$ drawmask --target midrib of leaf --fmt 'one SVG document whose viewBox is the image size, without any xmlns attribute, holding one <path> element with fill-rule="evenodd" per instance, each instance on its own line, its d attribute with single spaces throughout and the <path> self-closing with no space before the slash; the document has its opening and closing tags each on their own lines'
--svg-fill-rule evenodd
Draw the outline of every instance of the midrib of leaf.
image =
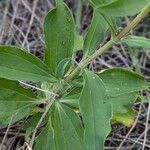
<svg viewBox="0 0 150 150">
<path fill-rule="evenodd" d="M 70 121 L 72 125 L 72 126 L 76 132 L 76 134 L 78 138 L 78 139 L 80 139 L 80 135 L 79 137 L 78 132 L 74 126 L 71 119 L 70 118 L 66 113 L 60 105 L 61 108 L 60 108 L 64 113 Z M 82 146 L 82 142 L 79 140 L 79 141 Z M 61 117 L 61 114 L 60 115 Z"/>
<path fill-rule="evenodd" d="M 62 125 L 62 119 L 61 118 L 60 108 L 59 108 L 60 106 L 58 107 L 57 105 L 57 110 L 59 115 L 59 119 Z M 68 149 L 68 145 L 65 139 L 65 135 L 64 135 L 64 132 L 62 132 L 63 134 L 62 136 L 63 136 L 63 140 L 67 147 L 66 148 Z M 61 129 L 62 129 L 62 131 L 65 131 L 63 130 L 63 126 L 61 125 Z M 58 104 L 57 104 L 58 105 Z"/>
<path fill-rule="evenodd" d="M 96 122 L 94 115 L 94 111 L 93 107 L 94 109 L 94 104 L 92 100 L 93 95 L 92 97 L 92 90 L 91 92 L 89 85 L 88 88 L 90 91 L 90 96 L 91 102 L 90 100 L 91 104 L 90 106 L 93 106 L 89 108 L 91 108 L 92 116 L 92 117 L 94 120 L 93 124 L 94 128 L 94 133 L 95 141 L 94 139 L 95 143 L 95 145 L 94 143 L 95 149 L 93 150 L 96 150 L 96 144 L 97 146 L 96 142 L 97 140 L 95 132 L 96 134 L 96 126 L 95 122 Z M 88 80 L 87 74 L 86 76 L 87 80 Z M 83 88 L 84 88 L 84 87 L 83 86 Z M 85 124 L 85 126 L 86 126 L 86 125 Z M 84 137 L 85 137 L 85 136 L 84 135 Z"/>
<path fill-rule="evenodd" d="M 49 118 L 49 122 L 48 122 L 48 130 L 50 134 L 51 131 L 51 129 L 54 135 L 54 131 L 50 120 L 51 118 Z M 48 147 L 49 146 L 49 141 L 46 140 L 47 141 L 46 143 L 46 147 Z M 46 136 L 47 138 L 46 139 L 48 139 L 48 134 L 46 134 Z M 55 145 L 55 142 L 54 142 L 54 145 Z M 51 126 L 49 127 L 49 126 Z M 54 140 L 54 139 L 53 139 Z M 55 147 L 56 147 L 56 146 Z M 56 148 L 55 148 L 56 149 Z"/>
</svg>

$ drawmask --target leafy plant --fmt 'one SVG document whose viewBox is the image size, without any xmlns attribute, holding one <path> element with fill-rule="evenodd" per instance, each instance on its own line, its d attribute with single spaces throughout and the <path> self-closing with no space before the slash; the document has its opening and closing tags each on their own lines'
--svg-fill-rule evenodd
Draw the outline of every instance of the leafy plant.
<svg viewBox="0 0 150 150">
<path fill-rule="evenodd" d="M 84 39 L 75 30 L 75 25 L 73 16 L 67 5 L 61 0 L 56 0 L 56 7 L 47 14 L 44 22 L 45 46 L 45 58 L 43 62 L 36 57 L 22 49 L 14 46 L 0 45 L 0 124 L 8 124 L 11 117 L 13 123 L 26 117 L 27 119 L 23 127 L 26 131 L 26 142 L 36 150 L 63 150 L 100 150 L 104 149 L 105 139 L 111 131 L 111 121 L 123 124 L 130 127 L 133 123 L 136 115 L 136 111 L 132 107 L 134 103 L 137 99 L 140 91 L 148 90 L 150 86 L 144 77 L 132 71 L 121 68 L 115 68 L 104 70 L 98 73 L 91 72 L 87 67 L 94 59 L 105 52 L 115 44 L 120 43 L 124 43 L 132 47 L 137 47 L 150 48 L 150 40 L 143 37 L 129 35 L 131 30 L 150 12 L 150 4 L 149 0 L 89 0 L 94 10 L 92 22 L 87 34 Z M 134 15 L 140 12 L 131 23 L 120 32 L 116 24 L 117 17 L 122 16 Z M 77 67 L 74 67 L 72 60 L 73 53 L 83 47 L 84 57 Z M 36 89 L 41 91 L 36 95 L 30 90 L 21 85 L 22 81 L 34 81 L 37 85 Z M 110 40 L 102 47 L 98 48 L 107 30 L 111 30 L 112 36 Z M 39 134 L 38 131 L 39 127 L 41 129 Z"/>
</svg>

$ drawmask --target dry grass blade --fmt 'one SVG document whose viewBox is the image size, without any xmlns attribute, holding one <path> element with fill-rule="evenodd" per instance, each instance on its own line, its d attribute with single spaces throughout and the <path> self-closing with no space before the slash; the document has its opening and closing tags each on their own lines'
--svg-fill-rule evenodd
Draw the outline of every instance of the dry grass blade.
<svg viewBox="0 0 150 150">
<path fill-rule="evenodd" d="M 52 100 L 49 100 L 49 101 L 45 110 L 45 111 L 38 122 L 33 132 L 30 142 L 30 144 L 29 144 L 31 148 L 33 147 L 35 139 L 36 134 L 43 120 L 49 111 L 52 105 L 55 100 L 55 96 L 50 99 Z"/>
<path fill-rule="evenodd" d="M 143 145 L 142 150 L 145 150 L 145 148 L 147 137 L 148 129 L 150 116 L 150 95 L 148 93 L 149 101 L 147 113 L 147 115 L 145 129 L 144 133 L 145 133 Z"/>
<path fill-rule="evenodd" d="M 0 146 L 0 150 L 3 150 L 3 146 L 7 137 L 8 133 L 12 123 L 14 116 L 12 116 L 9 123 L 5 134 L 1 144 Z"/>
</svg>

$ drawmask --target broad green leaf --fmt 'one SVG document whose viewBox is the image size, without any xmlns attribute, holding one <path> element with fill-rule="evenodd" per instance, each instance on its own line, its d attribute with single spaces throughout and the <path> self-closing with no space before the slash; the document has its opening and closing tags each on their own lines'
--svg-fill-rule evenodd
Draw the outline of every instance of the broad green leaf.
<svg viewBox="0 0 150 150">
<path fill-rule="evenodd" d="M 24 89 L 24 88 L 20 86 L 18 82 L 12 81 L 6 79 L 0 78 L 0 124 L 8 124 L 10 119 L 12 116 L 13 114 L 13 122 L 14 122 L 21 119 L 33 111 L 33 109 L 36 105 L 41 103 L 41 101 L 28 89 Z"/>
<path fill-rule="evenodd" d="M 137 47 L 146 48 L 150 48 L 150 39 L 144 37 L 134 36 L 128 36 L 127 38 L 123 39 L 123 41 L 121 42 L 123 42 L 130 46 L 131 47 Z"/>
<path fill-rule="evenodd" d="M 107 4 L 108 3 L 113 1 L 115 0 L 89 0 L 90 2 L 96 6 L 99 5 Z"/>
<path fill-rule="evenodd" d="M 102 78 L 103 82 L 104 82 L 107 89 L 107 92 L 110 97 L 115 97 L 126 94 L 133 93 L 139 91 L 144 90 L 148 88 L 148 84 L 143 77 L 134 72 L 125 69 L 119 68 L 111 68 L 113 69 L 108 69 L 99 74 L 99 77 Z"/>
<path fill-rule="evenodd" d="M 100 43 L 104 37 L 104 35 L 107 29 L 108 29 L 108 25 L 106 21 L 102 15 L 96 10 L 94 10 L 92 22 L 87 34 L 84 41 L 84 52 L 89 55 L 91 54 L 99 47 Z"/>
<path fill-rule="evenodd" d="M 84 138 L 87 146 L 87 150 L 100 150 L 104 149 L 104 143 L 106 138 L 108 134 L 111 130 L 110 122 L 112 110 L 111 112 L 111 105 L 109 100 L 106 94 L 106 90 L 103 82 L 98 76 L 90 71 L 86 70 L 85 71 L 83 74 L 84 82 L 83 88 L 79 102 L 79 104 L 85 127 Z"/>
<path fill-rule="evenodd" d="M 63 150 L 84 150 L 85 148 L 83 140 L 83 129 L 81 125 L 80 120 L 76 114 L 70 108 L 63 104 L 56 102 L 55 105 L 55 109 L 52 118 L 52 123 L 54 132 L 54 136 L 56 147 L 57 150 L 62 150 L 63 147 Z"/>
<path fill-rule="evenodd" d="M 83 38 L 81 35 L 75 34 L 74 43 L 74 52 L 79 51 L 77 50 L 82 50 L 83 48 L 84 39 Z"/>
<path fill-rule="evenodd" d="M 51 75 L 50 74 L 48 68 L 43 62 L 33 55 L 24 51 L 23 49 L 12 46 L 5 46 L 1 45 L 0 48 L 0 77 L 5 78 L 12 80 L 32 81 L 45 81 L 54 82 L 56 79 Z"/>
<path fill-rule="evenodd" d="M 51 73 L 54 74 L 57 66 L 59 63 L 61 61 L 66 58 L 70 58 L 72 55 L 72 54 L 74 47 L 74 35 L 75 27 L 73 17 L 70 10 L 69 9 L 65 4 L 60 1 L 57 1 L 57 6 L 47 14 L 47 15 L 44 22 L 44 30 L 46 47 L 45 58 L 45 63 L 49 66 L 50 70 Z"/>
<path fill-rule="evenodd" d="M 67 72 L 69 68 L 71 63 L 71 59 L 69 58 L 65 58 L 67 59 L 62 59 L 64 60 L 60 61 L 56 69 L 56 77 L 61 79 L 65 77 L 64 76 Z"/>
<path fill-rule="evenodd" d="M 132 110 L 133 105 L 137 99 L 140 90 L 141 91 L 147 89 L 148 89 L 148 84 L 143 77 L 135 73 L 124 69 L 118 68 L 112 68 L 114 69 L 109 69 L 99 74 L 100 78 L 102 79 L 105 84 L 107 90 L 107 94 L 108 94 L 110 99 L 112 103 L 113 109 L 113 119 L 116 119 L 117 122 L 120 122 L 128 126 L 130 126 L 133 125 L 128 123 L 133 123 L 136 113 Z"/>
<path fill-rule="evenodd" d="M 96 9 L 97 9 L 101 12 L 105 13 L 110 14 L 113 16 L 119 17 L 120 16 L 130 16 L 134 15 L 139 12 L 146 6 L 150 4 L 150 1 L 148 0 L 115 0 L 111 3 L 110 3 L 103 5 L 97 6 Z"/>
<path fill-rule="evenodd" d="M 35 148 L 33 149 L 38 150 L 56 150 L 54 138 L 54 131 L 52 125 L 51 117 L 50 117 L 48 122 L 46 126 L 45 128 L 44 126 L 44 130 L 43 128 L 40 134 L 39 134 L 36 140 Z"/>
</svg>

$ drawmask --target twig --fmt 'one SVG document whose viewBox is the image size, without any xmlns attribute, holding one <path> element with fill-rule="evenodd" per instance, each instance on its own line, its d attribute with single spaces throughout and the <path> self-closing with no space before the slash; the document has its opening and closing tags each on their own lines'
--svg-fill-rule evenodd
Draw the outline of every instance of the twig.
<svg viewBox="0 0 150 150">
<path fill-rule="evenodd" d="M 0 29 L 0 45 L 2 43 L 3 35 L 3 31 L 2 31 L 4 26 L 6 22 L 7 15 L 9 7 L 9 2 L 10 0 L 7 1 L 8 4 L 5 9 L 5 10 L 2 22 Z"/>
<path fill-rule="evenodd" d="M 37 5 L 39 1 L 40 0 L 35 0 L 33 5 L 31 18 L 29 24 L 28 31 L 27 29 L 26 36 L 25 35 L 26 39 L 24 39 L 23 43 L 22 44 L 23 48 L 25 44 L 25 42 L 28 37 L 29 33 L 31 29 L 32 24 L 34 19 L 34 16 Z M 29 48 L 28 47 L 28 52 L 30 52 Z"/>
<path fill-rule="evenodd" d="M 3 148 L 3 146 L 7 137 L 9 130 L 11 126 L 11 124 L 13 120 L 13 117 L 15 116 L 12 116 L 9 123 L 5 134 L 1 144 L 0 146 L 0 150 L 4 149 Z"/>
<path fill-rule="evenodd" d="M 149 124 L 150 110 L 150 99 L 149 102 L 147 113 L 146 123 L 145 127 L 145 131 L 143 132 L 145 132 L 143 145 L 142 150 L 146 149 L 145 148 L 146 141 L 147 137 L 148 126 Z"/>
<path fill-rule="evenodd" d="M 38 130 L 38 129 L 40 126 L 43 120 L 49 111 L 52 105 L 55 100 L 55 97 L 53 97 L 49 102 L 47 106 L 45 111 L 37 124 L 34 131 L 33 132 L 30 142 L 30 144 L 29 144 L 32 149 L 34 143 L 36 134 Z"/>
<path fill-rule="evenodd" d="M 44 90 L 35 86 L 29 84 L 21 81 L 19 81 L 20 83 L 26 86 L 37 90 L 40 91 L 47 93 L 54 96 L 58 96 L 56 93 L 48 91 L 49 90 Z"/>
<path fill-rule="evenodd" d="M 137 139 L 136 141 L 135 139 L 135 141 L 131 148 L 132 149 L 137 142 L 143 137 L 145 133 L 143 132 Z M 147 129 L 150 130 L 150 127 Z"/>
<path fill-rule="evenodd" d="M 9 35 L 10 35 L 13 27 L 16 15 L 18 10 L 18 6 L 20 1 L 18 0 L 17 1 L 15 5 L 14 11 L 11 22 L 9 29 Z"/>
<path fill-rule="evenodd" d="M 137 141 L 135 142 L 141 145 L 143 145 L 143 143 L 132 139 L 132 138 L 127 137 L 127 139 L 131 141 L 132 142 L 134 142 Z M 123 136 L 118 134 L 114 134 L 117 136 L 121 138 L 126 138 Z M 150 148 L 150 145 L 145 144 L 145 147 Z"/>
<path fill-rule="evenodd" d="M 32 13 L 32 9 L 28 6 L 30 5 L 25 3 L 27 2 L 25 0 L 21 0 L 21 1 L 24 6 L 28 11 L 28 12 Z M 41 27 L 42 25 L 41 20 L 39 19 L 35 13 L 33 14 L 35 19 L 37 20 Z"/>
</svg>

